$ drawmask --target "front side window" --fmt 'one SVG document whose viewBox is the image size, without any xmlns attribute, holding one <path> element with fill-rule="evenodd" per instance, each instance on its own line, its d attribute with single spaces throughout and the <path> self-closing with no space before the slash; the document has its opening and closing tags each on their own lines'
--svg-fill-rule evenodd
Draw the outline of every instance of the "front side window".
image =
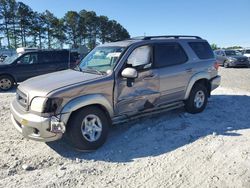
<svg viewBox="0 0 250 188">
<path fill-rule="evenodd" d="M 221 51 L 217 51 L 217 55 L 222 56 L 222 52 Z"/>
<path fill-rule="evenodd" d="M 188 58 L 185 52 L 179 44 L 175 43 L 169 43 L 165 44 L 157 44 L 155 47 L 155 56 L 154 54 L 155 60 L 155 67 L 159 68 L 164 67 L 181 64 L 186 62 L 188 59 Z"/>
<path fill-rule="evenodd" d="M 133 66 L 131 67 L 136 67 L 149 68 L 151 65 L 151 61 L 152 47 L 150 46 L 142 46 L 137 48 L 130 54 L 130 55 L 127 61 L 127 64 Z"/>
<path fill-rule="evenodd" d="M 36 64 L 37 62 L 37 54 L 35 53 L 30 53 L 32 54 L 27 54 L 22 56 L 17 62 L 17 64 Z"/>
<path fill-rule="evenodd" d="M 112 71 L 118 60 L 125 48 L 123 47 L 98 47 L 93 50 L 81 61 L 80 66 L 79 66 L 81 70 L 94 70 L 105 73 L 105 72 L 110 71 Z"/>
<path fill-rule="evenodd" d="M 237 55 L 236 51 L 232 50 L 228 50 L 226 51 L 225 52 L 226 56 L 233 56 Z"/>
</svg>

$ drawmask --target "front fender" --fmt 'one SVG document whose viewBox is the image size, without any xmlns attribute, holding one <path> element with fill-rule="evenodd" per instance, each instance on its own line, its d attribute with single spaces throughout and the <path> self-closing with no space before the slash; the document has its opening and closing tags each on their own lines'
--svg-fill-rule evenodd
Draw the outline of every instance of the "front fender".
<svg viewBox="0 0 250 188">
<path fill-rule="evenodd" d="M 191 78 L 188 85 L 186 90 L 184 99 L 186 99 L 184 100 L 188 99 L 190 93 L 193 86 L 194 86 L 195 82 L 201 79 L 205 79 L 210 80 L 210 76 L 209 73 L 205 72 L 202 72 L 198 73 L 191 77 Z"/>
<path fill-rule="evenodd" d="M 111 117 L 113 117 L 113 109 L 111 104 L 110 103 L 103 95 L 99 94 L 92 94 L 90 95 L 86 95 L 78 97 L 68 102 L 63 108 L 61 112 L 61 115 L 60 120 L 66 124 L 67 124 L 68 121 L 71 114 L 75 111 L 86 106 L 93 105 L 100 105 L 106 109 L 110 116 Z"/>
</svg>

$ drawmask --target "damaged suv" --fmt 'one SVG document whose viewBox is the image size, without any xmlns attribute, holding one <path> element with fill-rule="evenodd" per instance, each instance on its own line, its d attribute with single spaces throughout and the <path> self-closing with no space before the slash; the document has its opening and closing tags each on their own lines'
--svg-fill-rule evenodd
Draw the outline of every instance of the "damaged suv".
<svg viewBox="0 0 250 188">
<path fill-rule="evenodd" d="M 140 117 L 177 108 L 184 106 L 187 112 L 196 114 L 203 111 L 207 104 L 207 100 L 210 95 L 211 91 L 218 87 L 221 79 L 218 75 L 218 65 L 214 57 L 213 51 L 207 41 L 199 37 L 193 36 L 153 36 L 149 37 L 140 37 L 118 42 L 108 43 L 99 46 L 89 53 L 74 70 L 66 70 L 36 77 L 28 80 L 19 85 L 17 89 L 16 97 L 11 104 L 11 118 L 15 128 L 27 138 L 39 141 L 49 142 L 60 139 L 63 135 L 69 143 L 79 150 L 94 150 L 101 146 L 106 140 L 109 130 L 110 125 L 116 124 Z"/>
</svg>

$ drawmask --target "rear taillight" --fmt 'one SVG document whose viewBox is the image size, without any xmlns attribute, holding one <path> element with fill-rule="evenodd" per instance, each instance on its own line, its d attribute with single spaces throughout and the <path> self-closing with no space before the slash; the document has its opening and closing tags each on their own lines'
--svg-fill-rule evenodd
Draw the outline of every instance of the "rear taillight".
<svg viewBox="0 0 250 188">
<path fill-rule="evenodd" d="M 218 62 L 217 61 L 214 63 L 214 67 L 217 71 L 219 67 L 219 66 Z"/>
</svg>

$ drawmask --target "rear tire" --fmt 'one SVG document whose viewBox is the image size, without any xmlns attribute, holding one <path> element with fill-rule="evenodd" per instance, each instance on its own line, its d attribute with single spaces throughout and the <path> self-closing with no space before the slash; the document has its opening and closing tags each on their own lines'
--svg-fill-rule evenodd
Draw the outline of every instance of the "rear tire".
<svg viewBox="0 0 250 188">
<path fill-rule="evenodd" d="M 207 89 L 204 85 L 200 84 L 195 84 L 192 89 L 190 93 L 189 97 L 185 102 L 185 107 L 186 111 L 192 114 L 200 113 L 201 112 L 206 108 L 208 97 L 208 93 Z"/>
<path fill-rule="evenodd" d="M 67 127 L 65 136 L 67 141 L 76 149 L 82 151 L 88 151 L 95 150 L 100 147 L 104 144 L 107 138 L 109 130 L 109 123 L 108 119 L 106 115 L 102 110 L 97 107 L 93 106 L 89 106 L 91 107 L 86 107 L 74 113 L 70 119 L 68 124 Z"/>
<path fill-rule="evenodd" d="M 7 75 L 2 75 L 4 76 L 0 76 L 0 90 L 5 91 L 7 91 L 13 88 L 14 84 L 14 81 L 12 77 Z"/>
</svg>

